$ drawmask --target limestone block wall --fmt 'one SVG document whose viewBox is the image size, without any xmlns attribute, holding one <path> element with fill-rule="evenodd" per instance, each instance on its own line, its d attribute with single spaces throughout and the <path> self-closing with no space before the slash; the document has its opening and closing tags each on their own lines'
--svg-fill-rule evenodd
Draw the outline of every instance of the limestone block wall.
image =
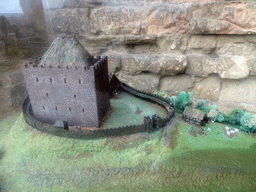
<svg viewBox="0 0 256 192">
<path fill-rule="evenodd" d="M 62 34 L 73 33 L 77 35 L 80 41 L 91 54 L 98 55 L 107 55 L 109 59 L 109 71 L 116 73 L 119 78 L 130 86 L 143 91 L 152 92 L 162 89 L 170 95 L 176 95 L 181 91 L 193 91 L 195 98 L 204 99 L 214 102 L 219 105 L 221 110 L 229 110 L 235 107 L 256 112 L 256 90 L 255 86 L 256 64 L 256 1 L 231 1 L 209 0 L 205 1 L 187 0 L 148 1 L 136 0 L 111 1 L 105 0 L 92 1 L 78 0 L 53 0 L 50 5 L 43 2 L 48 30 L 53 38 Z"/>
</svg>

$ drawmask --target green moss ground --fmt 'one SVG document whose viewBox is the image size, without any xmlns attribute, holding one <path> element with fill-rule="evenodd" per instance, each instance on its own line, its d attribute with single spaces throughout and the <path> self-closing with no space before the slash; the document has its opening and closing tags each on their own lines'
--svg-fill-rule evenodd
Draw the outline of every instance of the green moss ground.
<svg viewBox="0 0 256 192">
<path fill-rule="evenodd" d="M 47 183 L 51 186 L 55 184 L 60 185 L 64 185 L 63 180 L 68 181 L 74 186 L 80 183 L 80 187 L 85 185 L 78 177 L 76 181 L 69 181 L 69 175 L 73 175 L 75 178 L 76 173 L 80 174 L 80 178 L 87 177 L 86 172 L 88 168 L 95 168 L 104 174 L 109 174 L 108 169 L 127 167 L 135 167 L 145 163 L 148 163 L 153 161 L 159 150 L 156 142 L 160 142 L 155 135 L 156 139 L 150 140 L 143 137 L 136 140 L 142 144 L 136 146 L 132 143 L 128 141 L 124 145 L 120 145 L 118 151 L 112 146 L 116 139 L 109 139 L 87 140 L 81 140 L 58 137 L 47 134 L 42 134 L 35 131 L 31 131 L 24 123 L 22 113 L 13 116 L 1 122 L 1 140 L 0 145 L 4 153 L 3 157 L 0 162 L 1 171 L 1 175 L 4 179 L 3 186 L 7 191 L 12 190 L 25 189 L 29 191 L 31 190 L 26 188 L 33 183 L 37 185 L 45 179 L 49 181 L 45 184 L 40 184 L 44 187 L 47 187 Z M 151 146 L 151 155 L 147 155 L 145 151 L 149 146 Z M 94 170 L 92 169 L 90 174 L 96 174 Z M 103 175 L 103 179 L 107 176 Z"/>
<path fill-rule="evenodd" d="M 249 135 L 239 132 L 237 137 L 229 138 L 224 135 L 222 129 L 224 125 L 216 123 L 207 124 L 204 130 L 207 136 L 201 135 L 194 137 L 189 134 L 190 125 L 178 120 L 175 125 L 178 129 L 176 140 L 176 146 L 173 150 L 163 145 L 161 140 L 163 129 L 151 135 L 143 134 L 114 138 L 91 140 L 81 140 L 58 137 L 33 131 L 26 126 L 21 113 L 18 113 L 0 122 L 0 188 L 4 191 L 255 191 L 256 187 L 255 181 L 256 161 L 256 139 Z"/>
<path fill-rule="evenodd" d="M 151 116 L 155 114 L 157 114 L 161 117 L 165 117 L 167 115 L 166 114 L 165 110 L 161 107 L 157 107 L 151 106 L 153 105 L 148 102 L 142 100 L 142 99 L 135 97 L 130 94 L 126 93 L 123 92 L 117 96 L 113 99 L 110 100 L 112 109 L 111 107 L 110 114 L 108 115 L 112 116 L 106 120 L 104 124 L 105 124 L 106 128 L 110 128 L 115 127 L 124 126 L 132 124 L 143 124 L 144 120 L 143 116 Z"/>
<path fill-rule="evenodd" d="M 106 184 L 97 190 L 98 191 L 104 190 L 107 191 L 146 191 L 256 191 L 256 140 L 251 136 L 241 132 L 234 139 L 226 137 L 223 133 L 223 124 L 215 123 L 207 124 L 205 128 L 206 136 L 200 136 L 194 137 L 189 134 L 190 125 L 181 121 L 177 121 L 177 125 L 179 130 L 179 135 L 177 138 L 177 147 L 171 152 L 165 152 L 165 148 L 163 148 L 163 153 L 160 160 L 156 157 L 156 161 L 159 160 L 153 172 L 149 169 L 144 172 L 137 175 L 128 174 L 123 178 L 116 178 L 117 182 L 116 181 Z M 129 182 L 132 187 L 129 189 Z M 209 127 L 212 131 L 208 130 Z"/>
</svg>

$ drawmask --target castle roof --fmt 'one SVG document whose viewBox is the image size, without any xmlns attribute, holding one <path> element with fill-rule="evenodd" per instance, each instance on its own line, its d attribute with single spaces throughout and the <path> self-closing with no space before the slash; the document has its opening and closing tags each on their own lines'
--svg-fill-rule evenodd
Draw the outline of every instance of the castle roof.
<svg viewBox="0 0 256 192">
<path fill-rule="evenodd" d="M 89 67 L 93 65 L 93 58 L 89 52 L 82 46 L 80 42 L 73 37 L 68 36 L 66 37 L 59 37 L 53 41 L 53 42 L 48 50 L 44 55 L 41 60 L 40 65 L 49 66 L 60 66 L 60 65 L 64 66 L 68 66 Z"/>
</svg>

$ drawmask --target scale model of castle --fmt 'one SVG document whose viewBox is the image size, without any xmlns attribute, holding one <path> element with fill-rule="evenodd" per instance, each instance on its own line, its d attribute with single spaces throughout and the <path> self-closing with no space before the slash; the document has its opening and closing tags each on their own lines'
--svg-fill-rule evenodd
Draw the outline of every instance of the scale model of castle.
<svg viewBox="0 0 256 192">
<path fill-rule="evenodd" d="M 52 44 L 49 49 L 42 58 L 38 58 L 23 65 L 23 71 L 31 104 L 34 117 L 40 121 L 53 124 L 57 121 L 62 121 L 70 125 L 85 127 L 99 127 L 102 120 L 110 105 L 108 70 L 108 62 L 107 57 L 102 57 L 93 58 L 76 39 L 69 37 L 57 38 Z"/>
</svg>

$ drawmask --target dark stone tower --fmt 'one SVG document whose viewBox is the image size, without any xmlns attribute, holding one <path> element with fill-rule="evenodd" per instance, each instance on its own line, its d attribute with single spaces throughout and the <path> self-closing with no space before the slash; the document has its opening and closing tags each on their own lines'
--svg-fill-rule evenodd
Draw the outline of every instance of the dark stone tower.
<svg viewBox="0 0 256 192">
<path fill-rule="evenodd" d="M 34 116 L 37 120 L 53 124 L 58 120 L 66 121 L 70 125 L 79 125 L 83 127 L 99 127 L 102 119 L 110 106 L 108 71 L 108 64 L 107 57 L 100 58 L 102 57 L 93 58 L 82 46 L 78 41 L 73 38 L 68 37 L 64 38 L 59 38 L 54 41 L 49 49 L 43 57 L 29 62 L 23 65 L 23 71 Z"/>
</svg>

